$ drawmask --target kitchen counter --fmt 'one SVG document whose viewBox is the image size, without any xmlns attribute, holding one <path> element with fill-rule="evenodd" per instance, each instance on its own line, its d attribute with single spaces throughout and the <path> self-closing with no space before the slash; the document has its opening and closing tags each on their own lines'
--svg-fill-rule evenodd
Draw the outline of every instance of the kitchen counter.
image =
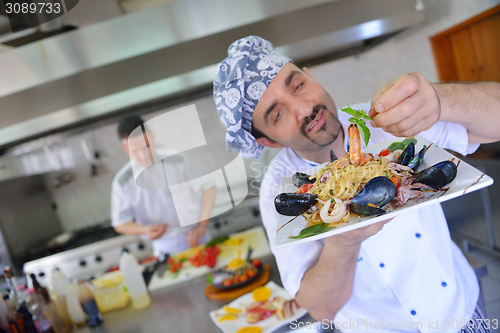
<svg viewBox="0 0 500 333">
<path fill-rule="evenodd" d="M 204 295 L 204 290 L 206 286 L 206 277 L 204 276 L 164 289 L 151 292 L 152 306 L 142 310 L 134 310 L 130 303 L 125 309 L 112 311 L 104 314 L 104 323 L 95 328 L 85 327 L 77 329 L 72 332 L 83 333 L 161 333 L 167 332 L 182 333 L 192 333 L 196 332 L 205 333 L 217 333 L 221 332 L 209 317 L 209 311 L 218 309 L 229 302 L 208 300 Z M 271 264 L 271 280 L 281 286 L 281 282 L 275 260 L 272 255 L 261 258 L 262 262 Z M 307 314 L 298 321 L 314 323 L 314 320 Z M 289 327 L 285 326 L 274 332 L 281 333 L 292 331 Z M 309 329 L 303 331 L 308 333 L 321 332 L 334 332 L 330 330 L 315 330 Z M 301 332 L 297 329 L 292 332 Z"/>
</svg>

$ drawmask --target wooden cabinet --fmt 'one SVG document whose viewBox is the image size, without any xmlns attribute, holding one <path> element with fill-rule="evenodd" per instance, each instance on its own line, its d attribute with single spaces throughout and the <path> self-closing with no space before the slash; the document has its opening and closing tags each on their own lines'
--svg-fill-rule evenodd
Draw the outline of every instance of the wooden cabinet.
<svg viewBox="0 0 500 333">
<path fill-rule="evenodd" d="M 430 38 L 438 73 L 439 78 L 441 82 L 458 81 L 500 81 L 500 5 L 499 5 L 464 22 L 454 27 L 436 35 Z"/>
</svg>

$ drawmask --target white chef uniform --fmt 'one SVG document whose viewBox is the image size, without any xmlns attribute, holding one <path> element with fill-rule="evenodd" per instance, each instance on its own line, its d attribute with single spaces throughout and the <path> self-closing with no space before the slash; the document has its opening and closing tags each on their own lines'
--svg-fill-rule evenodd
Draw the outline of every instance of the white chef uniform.
<svg viewBox="0 0 500 333">
<path fill-rule="evenodd" d="M 151 241 L 156 255 L 163 253 L 173 253 L 181 251 L 189 247 L 186 240 L 186 233 L 197 226 L 195 223 L 181 228 L 179 219 L 197 221 L 201 213 L 203 192 L 215 184 L 208 177 L 196 178 L 193 172 L 195 165 L 187 161 L 185 157 L 168 158 L 169 163 L 164 164 L 169 181 L 175 179 L 177 184 L 185 179 L 187 186 L 183 186 L 183 191 L 178 192 L 175 201 L 184 203 L 181 209 L 176 210 L 170 189 L 149 189 L 138 186 L 134 177 L 133 168 L 137 175 L 144 169 L 134 161 L 128 162 L 115 176 L 112 183 L 112 199 L 111 214 L 113 227 L 132 221 L 142 225 L 166 223 L 167 227 L 166 232 L 158 239 Z M 158 162 L 152 167 L 157 167 L 160 172 L 159 182 L 164 181 L 162 165 Z M 208 230 L 199 243 L 206 243 L 209 239 Z M 166 151 L 157 150 L 157 154 L 167 156 L 172 155 Z M 148 239 L 146 235 L 142 235 L 143 238 Z M 150 179 L 149 183 L 155 180 Z M 195 177 L 197 181 L 192 181 Z"/>
<path fill-rule="evenodd" d="M 456 332 L 460 330 L 453 326 L 453 319 L 466 321 L 472 317 L 479 295 L 479 286 L 473 270 L 459 249 L 451 240 L 445 217 L 439 203 L 397 217 L 384 226 L 382 230 L 362 243 L 355 274 L 352 297 L 338 313 L 334 321 L 343 332 L 377 332 L 392 328 L 390 332 Z M 312 167 L 318 164 L 302 159 L 290 148 L 284 148 L 272 161 L 261 185 L 260 208 L 272 251 L 275 256 L 284 287 L 294 296 L 299 289 L 301 280 L 306 270 L 316 262 L 324 245 L 324 239 L 279 249 L 274 248 L 277 218 L 273 202 L 276 195 L 280 193 L 280 178 Z M 474 152 L 480 144 L 468 144 L 467 129 L 457 124 L 438 122 L 430 129 L 419 134 L 443 148 L 447 148 L 464 155 Z M 372 145 L 394 137 L 379 128 L 370 128 Z M 339 119 L 342 124 L 349 124 L 349 115 L 338 110 Z M 353 105 L 354 109 L 370 110 L 369 103 Z M 348 150 L 348 138 L 346 134 L 344 150 Z M 335 283 L 335 281 L 324 281 L 324 283 Z M 348 134 L 345 125 L 344 133 Z M 437 331 L 436 320 L 439 327 Z"/>
</svg>

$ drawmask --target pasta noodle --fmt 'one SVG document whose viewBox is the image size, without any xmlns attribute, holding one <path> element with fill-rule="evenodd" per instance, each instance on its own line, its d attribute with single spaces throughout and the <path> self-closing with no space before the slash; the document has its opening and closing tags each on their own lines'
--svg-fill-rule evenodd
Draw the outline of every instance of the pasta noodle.
<svg viewBox="0 0 500 333">
<path fill-rule="evenodd" d="M 379 176 L 400 176 L 388 165 L 389 161 L 385 158 L 381 157 L 376 160 L 372 158 L 363 165 L 355 166 L 349 163 L 346 164 L 344 158 L 335 161 L 322 168 L 314 175 L 310 178 L 317 178 L 312 188 L 307 192 L 318 195 L 318 199 L 322 201 L 330 200 L 335 197 L 344 201 L 354 197 L 368 181 Z M 320 209 L 317 209 L 313 214 L 307 212 L 303 214 L 310 225 L 318 224 L 323 222 L 320 216 Z M 336 224 L 346 222 L 350 216 L 349 210 L 346 215 Z M 326 181 L 322 182 L 323 175 L 328 172 L 332 174 Z"/>
</svg>

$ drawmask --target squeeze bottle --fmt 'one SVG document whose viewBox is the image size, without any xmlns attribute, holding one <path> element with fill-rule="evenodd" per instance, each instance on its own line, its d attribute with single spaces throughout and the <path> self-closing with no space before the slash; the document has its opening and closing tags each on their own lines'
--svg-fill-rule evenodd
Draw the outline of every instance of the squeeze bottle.
<svg viewBox="0 0 500 333">
<path fill-rule="evenodd" d="M 125 284 L 126 285 L 131 298 L 132 304 L 135 309 L 139 310 L 147 307 L 151 304 L 151 300 L 142 274 L 140 271 L 138 262 L 136 258 L 131 254 L 125 251 L 121 255 L 119 267 L 123 275 Z"/>
</svg>

